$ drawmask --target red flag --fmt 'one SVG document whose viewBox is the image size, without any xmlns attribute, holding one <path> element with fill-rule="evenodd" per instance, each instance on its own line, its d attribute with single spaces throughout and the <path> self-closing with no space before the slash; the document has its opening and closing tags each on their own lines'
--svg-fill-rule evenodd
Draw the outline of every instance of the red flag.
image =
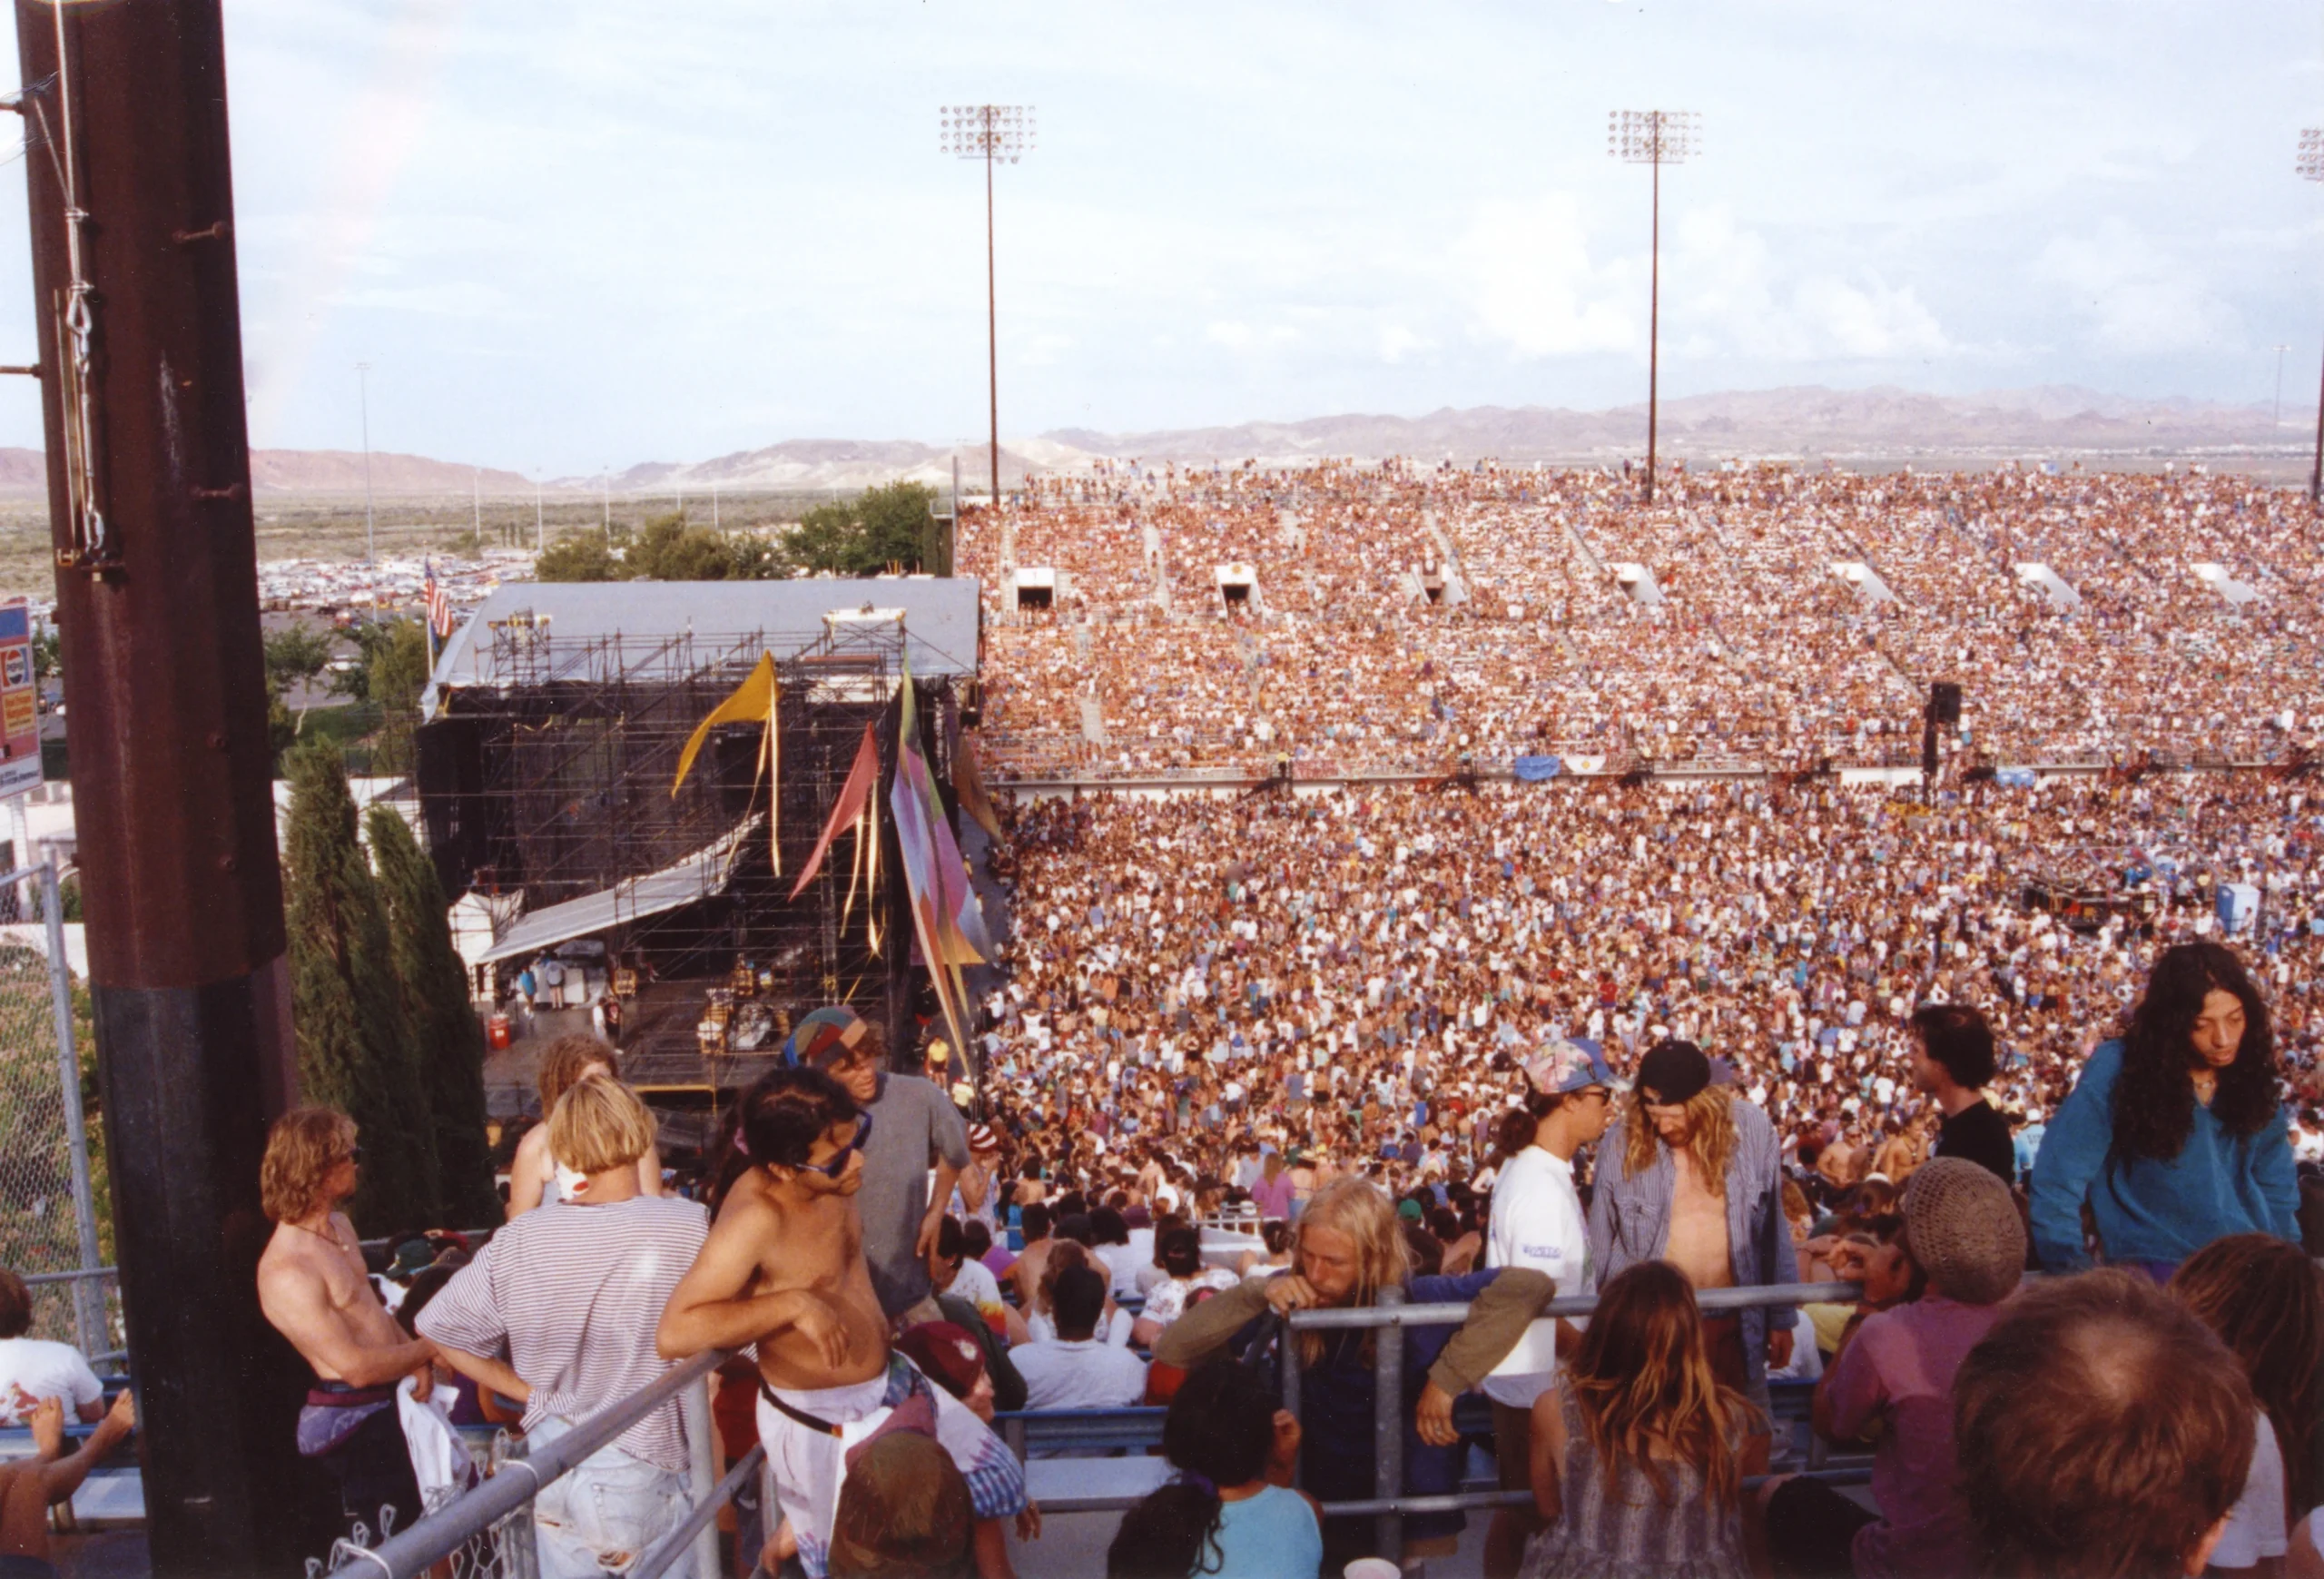
<svg viewBox="0 0 2324 1579">
<path fill-rule="evenodd" d="M 805 864 L 789 897 L 794 901 L 818 872 L 834 838 L 857 820 L 876 785 L 879 768 L 879 757 L 873 725 L 867 722 L 855 760 L 814 849 Z"/>
<path fill-rule="evenodd" d="M 961 808 L 996 841 L 1002 837 L 1002 830 L 983 783 L 972 733 L 963 730 L 958 737 L 953 760 L 953 785 Z"/>
</svg>

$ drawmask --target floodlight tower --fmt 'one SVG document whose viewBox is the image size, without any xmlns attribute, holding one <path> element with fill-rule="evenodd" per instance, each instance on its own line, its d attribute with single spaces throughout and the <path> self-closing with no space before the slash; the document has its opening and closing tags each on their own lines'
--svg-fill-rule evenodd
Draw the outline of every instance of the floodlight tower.
<svg viewBox="0 0 2324 1579">
<path fill-rule="evenodd" d="M 1652 238 L 1650 245 L 1649 373 L 1649 429 L 1644 501 L 1650 506 L 1654 498 L 1659 390 L 1659 171 L 1664 163 L 1679 163 L 1701 151 L 1700 116 L 1692 111 L 1615 111 L 1610 113 L 1608 151 L 1610 155 L 1625 163 L 1648 163 L 1652 167 Z"/>
<path fill-rule="evenodd" d="M 1001 498 L 998 438 L 997 363 L 997 320 L 993 232 L 993 166 L 997 161 L 1016 164 L 1036 143 L 1034 110 L 1030 105 L 946 105 L 940 112 L 940 147 L 942 152 L 965 159 L 983 161 L 987 178 L 988 220 L 988 296 L 990 503 L 997 514 Z M 1013 560 L 1013 553 L 1004 546 L 1004 559 Z"/>
<path fill-rule="evenodd" d="M 2312 182 L 2324 182 L 2324 128 L 2305 128 L 2299 134 L 2295 168 L 2300 176 Z M 2324 492 L 2324 394 L 2320 394 L 2316 449 L 2309 489 L 2311 503 L 2315 503 Z"/>
</svg>

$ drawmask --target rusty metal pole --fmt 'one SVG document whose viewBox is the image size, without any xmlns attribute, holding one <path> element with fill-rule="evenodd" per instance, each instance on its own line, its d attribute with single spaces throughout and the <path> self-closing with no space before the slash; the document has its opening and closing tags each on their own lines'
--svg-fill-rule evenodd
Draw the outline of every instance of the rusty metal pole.
<svg viewBox="0 0 2324 1579">
<path fill-rule="evenodd" d="M 34 283 L 80 865 L 118 1261 L 143 1432 L 143 1485 L 153 1572 L 162 1576 L 292 1573 L 311 1546 L 310 1486 L 292 1438 L 304 1372 L 261 1317 L 253 1270 L 269 1232 L 256 1189 L 266 1123 L 295 1093 L 254 564 L 220 0 L 126 0 L 103 5 L 16 0 Z"/>
</svg>

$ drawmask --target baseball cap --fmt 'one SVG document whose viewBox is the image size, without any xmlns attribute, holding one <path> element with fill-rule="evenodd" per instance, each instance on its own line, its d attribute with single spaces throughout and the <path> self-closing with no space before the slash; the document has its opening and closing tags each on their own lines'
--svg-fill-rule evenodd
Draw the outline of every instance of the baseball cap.
<svg viewBox="0 0 2324 1579">
<path fill-rule="evenodd" d="M 1599 1087 L 1613 1093 L 1627 1091 L 1630 1084 L 1613 1075 L 1598 1049 L 1578 1041 L 1558 1040 L 1545 1044 L 1537 1053 L 1523 1061 L 1521 1068 L 1533 1090 L 1544 1095 L 1564 1094 Z"/>
<path fill-rule="evenodd" d="M 861 1041 L 868 1028 L 865 1021 L 851 1009 L 842 1006 L 827 1006 L 814 1011 L 799 1021 L 781 1050 L 784 1062 L 791 1067 L 815 1066 L 830 1061 Z"/>
<path fill-rule="evenodd" d="M 931 1321 L 909 1327 L 894 1344 L 925 1375 L 956 1396 L 964 1398 L 986 1368 L 982 1349 L 968 1331 L 950 1321 Z"/>
<path fill-rule="evenodd" d="M 1659 1041 L 1650 1049 L 1640 1062 L 1634 1083 L 1648 1100 L 1659 1105 L 1678 1105 L 1689 1100 L 1709 1086 L 1713 1076 L 1709 1060 L 1693 1041 L 1672 1039 Z"/>
</svg>

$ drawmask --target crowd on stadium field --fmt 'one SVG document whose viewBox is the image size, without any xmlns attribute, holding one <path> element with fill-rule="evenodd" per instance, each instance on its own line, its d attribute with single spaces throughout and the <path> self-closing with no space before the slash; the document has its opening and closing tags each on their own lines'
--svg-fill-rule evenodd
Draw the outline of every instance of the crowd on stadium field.
<svg viewBox="0 0 2324 1579">
<path fill-rule="evenodd" d="M 988 740 L 1003 772 L 1150 775 L 1205 768 L 1262 769 L 1284 755 L 1313 773 L 1424 769 L 1528 755 L 1774 765 L 1911 759 L 1918 748 L 1920 701 L 1933 680 L 1958 681 L 1969 702 L 1960 749 L 2004 762 L 2144 759 L 2148 753 L 2280 758 L 2312 740 L 2324 720 L 2313 603 L 2324 537 L 2304 499 L 2201 471 L 2133 476 L 2004 469 L 1989 474 L 1869 475 L 1756 466 L 1670 474 L 1649 508 L 1633 479 L 1611 470 L 1416 468 L 1393 462 L 1275 470 L 1117 467 L 1042 481 L 1000 517 L 963 522 L 959 564 L 983 580 L 988 602 Z M 1059 572 L 1056 602 L 1020 610 L 1008 573 L 1020 566 Z M 1233 565 L 1252 572 L 1248 601 L 1226 602 L 1219 571 Z"/>
</svg>

